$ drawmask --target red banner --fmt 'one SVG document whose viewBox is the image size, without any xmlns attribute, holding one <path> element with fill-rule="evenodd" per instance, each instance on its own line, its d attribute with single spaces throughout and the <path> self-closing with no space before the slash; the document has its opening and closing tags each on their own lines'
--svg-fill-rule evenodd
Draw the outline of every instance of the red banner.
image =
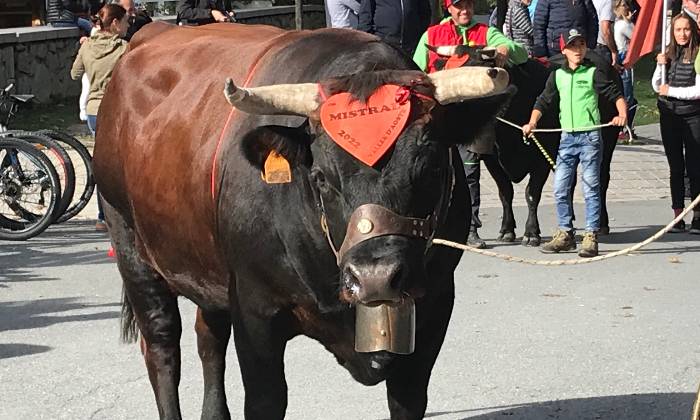
<svg viewBox="0 0 700 420">
<path fill-rule="evenodd" d="M 628 49 L 624 63 L 625 68 L 630 68 L 638 61 L 640 57 L 653 52 L 656 46 L 660 43 L 662 28 L 662 22 L 663 0 L 636 0 L 641 8 Z"/>
</svg>

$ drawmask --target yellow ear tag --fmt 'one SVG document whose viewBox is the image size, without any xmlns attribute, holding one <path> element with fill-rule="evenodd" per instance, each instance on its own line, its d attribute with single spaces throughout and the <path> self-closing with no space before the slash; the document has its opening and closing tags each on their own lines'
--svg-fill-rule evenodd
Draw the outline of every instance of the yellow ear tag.
<svg viewBox="0 0 700 420">
<path fill-rule="evenodd" d="M 272 150 L 266 159 L 264 166 L 264 170 L 261 174 L 263 180 L 269 184 L 274 184 L 287 183 L 291 182 L 291 170 L 289 162 L 282 156 L 277 153 L 276 151 Z"/>
<path fill-rule="evenodd" d="M 474 47 L 476 45 L 475 41 L 471 40 L 468 42 L 468 46 L 470 47 Z"/>
</svg>

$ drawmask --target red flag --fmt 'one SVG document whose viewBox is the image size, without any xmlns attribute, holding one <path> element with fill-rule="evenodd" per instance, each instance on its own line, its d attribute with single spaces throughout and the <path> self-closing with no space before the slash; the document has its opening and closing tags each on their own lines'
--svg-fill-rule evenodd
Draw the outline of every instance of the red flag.
<svg viewBox="0 0 700 420">
<path fill-rule="evenodd" d="M 641 56 L 651 53 L 659 42 L 661 37 L 662 27 L 662 22 L 663 0 L 636 0 L 641 8 L 627 52 L 623 65 L 628 69 L 637 62 Z"/>
</svg>

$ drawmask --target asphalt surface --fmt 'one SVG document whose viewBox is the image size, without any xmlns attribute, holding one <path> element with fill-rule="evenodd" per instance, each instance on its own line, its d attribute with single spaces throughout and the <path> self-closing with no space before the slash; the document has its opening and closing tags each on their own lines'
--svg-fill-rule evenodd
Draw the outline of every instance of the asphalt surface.
<svg viewBox="0 0 700 420">
<path fill-rule="evenodd" d="M 636 254 L 590 265 L 552 268 L 529 266 L 471 254 L 465 255 L 456 273 L 457 297 L 451 325 L 431 380 L 427 417 L 437 419 L 688 419 L 700 376 L 699 307 L 700 237 L 687 234 L 669 234 Z M 51 228 L 39 237 L 23 243 L 0 242 L 0 419 L 157 419 L 157 410 L 138 346 L 119 343 L 120 279 L 113 261 L 107 257 L 108 237 L 93 231 L 89 219 Z M 303 337 L 290 342 L 285 359 L 289 391 L 288 419 L 388 419 L 384 384 L 368 388 L 356 383 L 320 345 Z M 669 199 L 611 203 L 612 233 L 601 244 L 603 252 L 621 249 L 654 233 L 670 219 Z M 184 325 L 180 397 L 184 419 L 199 418 L 202 392 L 201 372 L 195 345 L 193 304 L 181 299 Z M 242 418 L 243 393 L 234 350 L 230 345 L 226 378 L 229 405 L 233 418 Z M 496 251 L 536 258 L 574 258 L 575 254 L 552 256 L 515 244 L 499 244 L 489 239 Z M 484 210 L 482 237 L 495 238 L 501 211 L 492 208 Z M 552 205 L 542 205 L 540 216 L 545 234 L 552 232 L 554 221 Z M 516 208 L 519 226 L 524 226 L 524 208 Z"/>
</svg>

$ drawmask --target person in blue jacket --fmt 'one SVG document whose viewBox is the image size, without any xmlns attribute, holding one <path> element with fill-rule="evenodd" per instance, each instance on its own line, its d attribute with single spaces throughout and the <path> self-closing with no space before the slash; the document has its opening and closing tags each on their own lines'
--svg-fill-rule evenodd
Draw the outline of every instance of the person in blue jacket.
<svg viewBox="0 0 700 420">
<path fill-rule="evenodd" d="M 426 0 L 361 0 L 360 4 L 359 23 L 358 29 L 376 35 L 384 41 L 401 49 L 410 56 L 412 56 L 420 38 L 431 23 L 431 13 L 430 2 Z"/>
<path fill-rule="evenodd" d="M 566 38 L 569 29 L 575 29 L 584 36 L 588 49 L 596 48 L 599 28 L 598 17 L 592 0 L 538 0 L 533 22 L 534 38 L 533 57 L 551 57 L 561 53 L 559 41 L 563 33 Z"/>
</svg>

